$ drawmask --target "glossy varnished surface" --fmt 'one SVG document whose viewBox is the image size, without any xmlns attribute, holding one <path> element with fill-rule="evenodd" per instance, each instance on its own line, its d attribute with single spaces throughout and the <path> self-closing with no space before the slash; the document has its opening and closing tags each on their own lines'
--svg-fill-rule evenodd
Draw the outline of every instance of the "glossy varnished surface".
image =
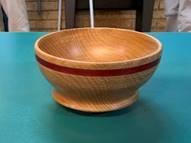
<svg viewBox="0 0 191 143">
<path fill-rule="evenodd" d="M 164 46 L 164 50 L 162 60 L 159 69 L 154 76 L 140 91 L 141 96 L 133 106 L 127 109 L 119 111 L 101 114 L 83 114 L 79 112 L 75 112 L 62 107 L 55 103 L 51 98 L 51 87 L 48 82 L 44 79 L 36 65 L 33 46 L 36 39 L 44 33 L 0 33 L 0 80 L 0 143 L 88 143 L 95 143 L 102 142 L 117 143 L 115 142 L 125 143 L 129 142 L 138 143 L 142 142 L 149 143 L 190 143 L 191 123 L 190 125 L 191 115 L 191 108 L 190 104 L 191 98 L 190 88 L 191 78 L 191 58 L 190 53 L 191 37 L 190 33 L 150 33 L 160 39 Z"/>
<path fill-rule="evenodd" d="M 86 29 L 67 30 L 63 32 L 52 34 L 46 37 L 39 41 L 38 45 L 41 50 L 51 55 L 62 58 L 72 60 L 91 62 L 110 62 L 117 61 L 130 60 L 143 57 L 153 53 L 160 47 L 154 40 L 139 33 L 135 33 L 131 31 L 121 30 L 120 29 L 102 28 L 90 29 L 86 28 Z"/>
<path fill-rule="evenodd" d="M 35 46 L 36 58 L 39 64 L 40 69 L 49 82 L 53 85 L 55 91 L 53 94 L 54 99 L 60 104 L 73 109 L 89 112 L 102 112 L 111 111 L 124 108 L 131 105 L 136 100 L 135 96 L 137 93 L 139 88 L 150 79 L 159 63 L 162 49 L 160 42 L 153 37 L 142 33 L 123 29 L 107 28 L 82 28 L 80 29 L 64 30 L 60 32 L 56 32 L 42 37 L 36 42 Z"/>
</svg>

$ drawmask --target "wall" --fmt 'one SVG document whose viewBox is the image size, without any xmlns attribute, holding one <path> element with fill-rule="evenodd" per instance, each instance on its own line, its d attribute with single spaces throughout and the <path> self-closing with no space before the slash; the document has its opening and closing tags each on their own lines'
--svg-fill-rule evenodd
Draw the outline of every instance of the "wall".
<svg viewBox="0 0 191 143">
<path fill-rule="evenodd" d="M 57 2 L 59 0 L 43 0 L 42 5 L 42 12 L 40 16 L 37 12 L 37 4 L 36 0 L 26 0 L 28 13 L 31 27 L 32 32 L 33 31 L 52 31 L 56 30 L 57 26 L 57 7 L 58 9 Z M 134 28 L 135 18 L 135 12 L 133 11 L 96 11 L 95 17 L 96 25 L 97 26 L 117 27 L 133 29 Z M 154 11 L 152 26 L 152 31 L 164 31 L 166 22 L 165 23 L 164 10 L 164 5 L 163 0 L 156 0 L 155 4 Z M 81 27 L 90 25 L 89 24 L 89 16 L 87 11 L 82 11 L 77 13 L 77 27 Z M 64 17 L 64 12 L 63 10 L 62 17 L 62 28 L 65 28 Z"/>
</svg>

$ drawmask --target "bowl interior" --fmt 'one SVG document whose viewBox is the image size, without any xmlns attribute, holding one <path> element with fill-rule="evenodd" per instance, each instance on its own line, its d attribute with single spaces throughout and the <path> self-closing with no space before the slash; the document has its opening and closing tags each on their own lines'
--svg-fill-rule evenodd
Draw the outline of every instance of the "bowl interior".
<svg viewBox="0 0 191 143">
<path fill-rule="evenodd" d="M 130 60 L 144 57 L 157 51 L 160 47 L 159 43 L 154 39 L 150 37 L 140 33 L 126 30 L 115 29 L 109 28 L 97 28 L 93 29 L 87 28 L 82 29 L 66 30 L 50 34 L 40 39 L 37 45 L 40 50 L 50 55 L 61 58 L 72 60 L 82 61 L 89 62 L 108 62 L 117 61 Z"/>
</svg>

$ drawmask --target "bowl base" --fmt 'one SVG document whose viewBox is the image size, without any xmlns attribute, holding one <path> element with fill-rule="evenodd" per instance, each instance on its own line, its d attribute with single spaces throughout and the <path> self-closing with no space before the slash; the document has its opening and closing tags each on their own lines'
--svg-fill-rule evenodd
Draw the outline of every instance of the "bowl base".
<svg viewBox="0 0 191 143">
<path fill-rule="evenodd" d="M 132 95 L 125 98 L 124 97 L 120 100 L 112 102 L 98 103 L 92 103 L 88 102 L 88 103 L 81 101 L 69 98 L 71 97 L 69 96 L 64 96 L 60 93 L 55 90 L 53 92 L 53 97 L 56 102 L 68 108 L 80 111 L 87 112 L 105 112 L 117 110 L 127 107 L 134 103 L 137 100 L 138 96 L 138 92 L 136 92 Z"/>
</svg>

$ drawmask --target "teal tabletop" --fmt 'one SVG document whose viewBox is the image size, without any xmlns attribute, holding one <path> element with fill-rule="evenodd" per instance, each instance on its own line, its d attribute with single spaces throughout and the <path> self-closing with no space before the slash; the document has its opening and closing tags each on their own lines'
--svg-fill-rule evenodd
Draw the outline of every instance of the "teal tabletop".
<svg viewBox="0 0 191 143">
<path fill-rule="evenodd" d="M 55 103 L 51 96 L 51 86 L 40 73 L 34 55 L 34 41 L 38 38 L 46 33 L 0 33 L 0 122 L 0 143 L 129 143 L 191 143 L 191 54 L 191 33 L 149 33 L 159 39 L 162 43 L 164 48 L 161 62 L 156 72 L 150 81 L 140 89 L 140 97 L 134 105 L 126 109 L 114 112 L 98 114 L 87 114 L 67 109 Z"/>
</svg>

